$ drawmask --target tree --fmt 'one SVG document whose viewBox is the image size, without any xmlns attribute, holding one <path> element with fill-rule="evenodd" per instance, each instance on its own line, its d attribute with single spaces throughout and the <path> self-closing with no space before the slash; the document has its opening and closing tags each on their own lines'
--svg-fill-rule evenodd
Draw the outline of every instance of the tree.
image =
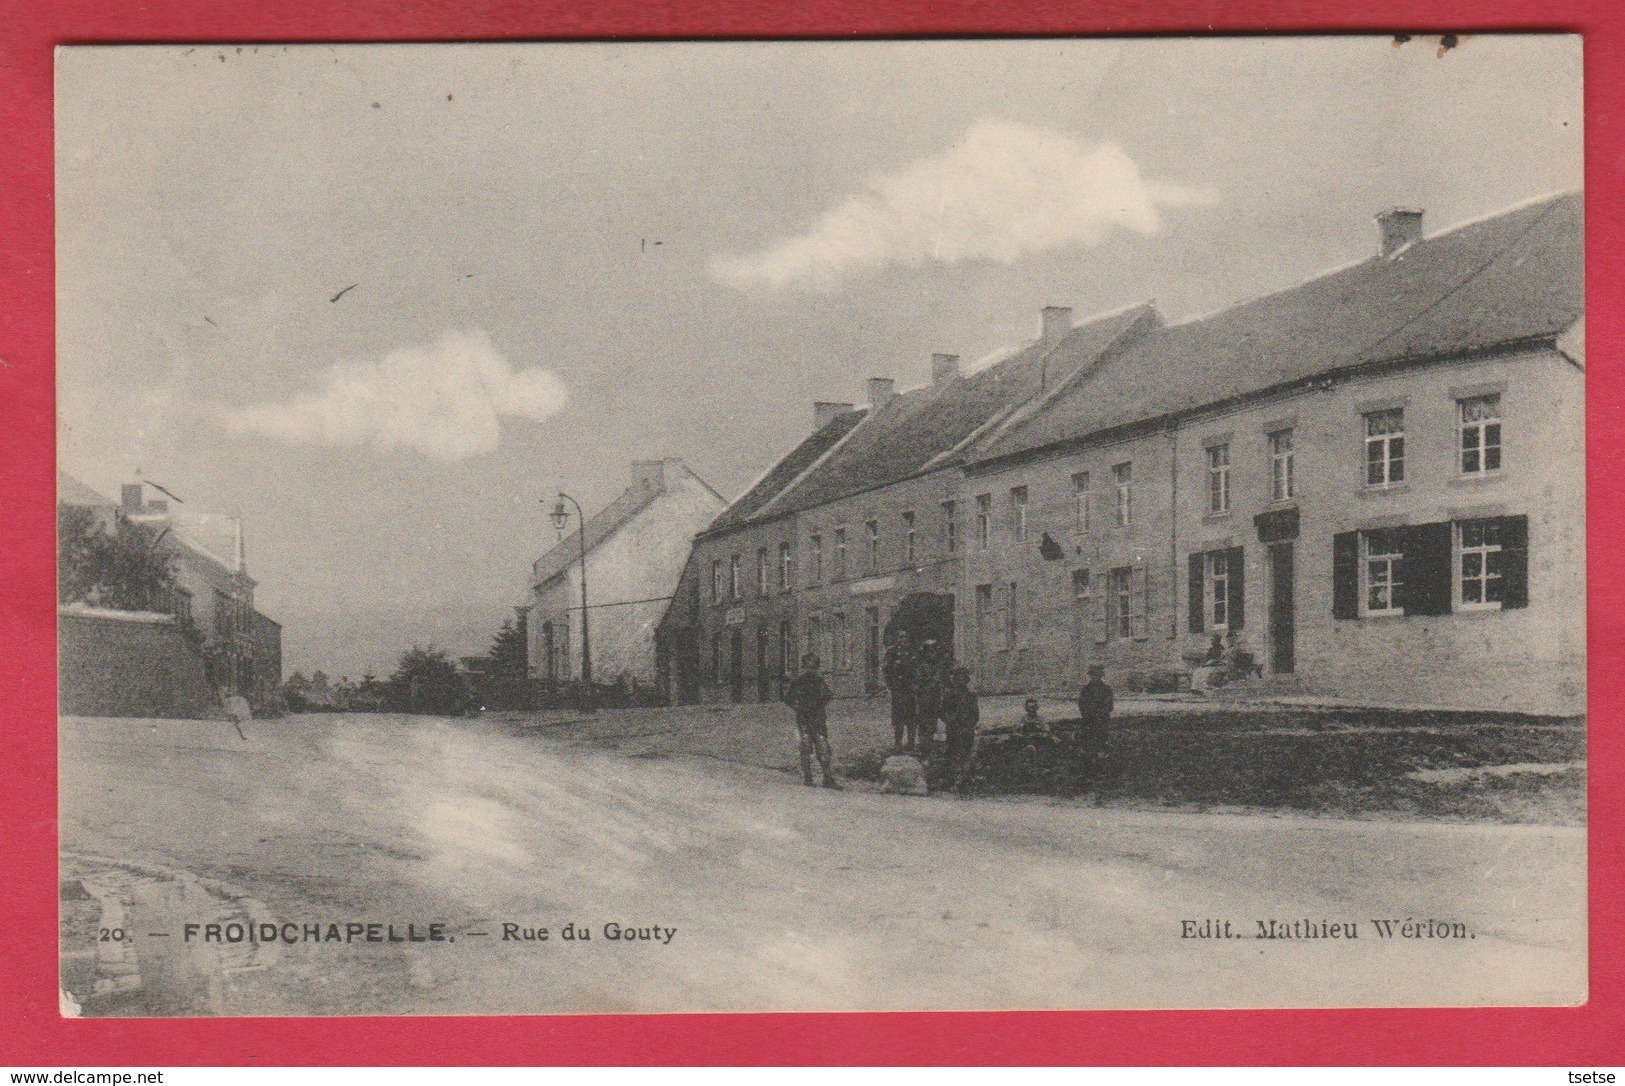
<svg viewBox="0 0 1625 1086">
<path fill-rule="evenodd" d="M 469 706 L 469 694 L 460 671 L 444 650 L 432 645 L 426 646 L 415 645 L 401 655 L 399 665 L 388 681 L 392 706 L 401 711 L 442 715 L 461 715 Z"/>
<path fill-rule="evenodd" d="M 525 679 L 528 674 L 528 650 L 525 631 L 510 618 L 505 620 L 494 638 L 487 657 L 490 662 L 488 673 L 494 678 L 500 680 Z"/>
<path fill-rule="evenodd" d="M 308 706 L 308 694 L 310 683 L 301 671 L 295 670 L 286 680 L 283 685 L 283 696 L 290 711 L 297 712 L 305 711 Z"/>
<path fill-rule="evenodd" d="M 172 559 L 159 549 L 164 534 L 120 516 L 112 533 L 107 531 L 92 509 L 64 504 L 59 505 L 59 604 L 83 603 L 96 607 L 129 611 L 171 610 L 176 582 Z"/>
<path fill-rule="evenodd" d="M 476 701 L 488 708 L 519 709 L 529 707 L 531 696 L 526 625 L 522 619 L 517 623 L 511 618 L 504 620 L 484 658 L 486 666 L 471 678 L 472 694 Z"/>
</svg>

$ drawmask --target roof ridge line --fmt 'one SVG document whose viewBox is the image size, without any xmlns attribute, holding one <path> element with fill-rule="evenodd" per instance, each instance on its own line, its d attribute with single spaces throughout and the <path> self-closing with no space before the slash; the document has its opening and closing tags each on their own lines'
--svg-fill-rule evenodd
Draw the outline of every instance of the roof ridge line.
<svg viewBox="0 0 1625 1086">
<path fill-rule="evenodd" d="M 1247 305 L 1257 303 L 1348 271 L 1370 262 L 1387 259 L 1380 254 L 1373 254 L 1329 267 L 1285 286 L 1181 318 L 1165 326 L 1172 329 L 1204 321 Z M 1546 201 L 1555 202 L 1564 197 L 1584 193 L 1582 188 L 1561 190 L 1525 199 L 1506 207 L 1453 224 L 1405 245 L 1401 251 L 1408 250 L 1419 244 L 1437 240 L 1529 208 Z M 1537 222 L 1545 217 L 1549 210 L 1536 218 Z"/>
<path fill-rule="evenodd" d="M 823 463 L 879 413 L 875 410 L 865 407 L 863 418 L 851 427 L 827 449 L 797 474 L 768 501 L 761 506 L 741 525 L 750 523 L 769 513 L 782 499 L 793 491 L 812 471 Z"/>
</svg>

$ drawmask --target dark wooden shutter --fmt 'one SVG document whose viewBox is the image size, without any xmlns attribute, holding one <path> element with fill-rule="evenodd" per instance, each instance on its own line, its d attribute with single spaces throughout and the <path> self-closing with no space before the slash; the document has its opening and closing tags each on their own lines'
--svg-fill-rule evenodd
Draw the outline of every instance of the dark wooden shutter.
<svg viewBox="0 0 1625 1086">
<path fill-rule="evenodd" d="M 1227 550 L 1226 557 L 1228 575 L 1227 628 L 1232 631 L 1243 629 L 1245 616 L 1244 567 L 1244 551 L 1242 547 L 1234 547 Z"/>
<path fill-rule="evenodd" d="M 1500 517 L 1502 540 L 1502 609 L 1528 607 L 1528 537 L 1527 516 Z"/>
<path fill-rule="evenodd" d="M 1200 552 L 1189 555 L 1188 587 L 1189 593 L 1189 616 L 1188 627 L 1190 632 L 1199 634 L 1205 631 L 1205 584 L 1204 555 Z"/>
<path fill-rule="evenodd" d="M 1336 533 L 1333 538 L 1333 619 L 1357 619 L 1359 612 L 1359 532 Z"/>
<path fill-rule="evenodd" d="M 1448 615 L 1452 612 L 1453 530 L 1450 521 L 1407 526 L 1401 530 L 1403 565 L 1398 600 L 1406 615 Z"/>
</svg>

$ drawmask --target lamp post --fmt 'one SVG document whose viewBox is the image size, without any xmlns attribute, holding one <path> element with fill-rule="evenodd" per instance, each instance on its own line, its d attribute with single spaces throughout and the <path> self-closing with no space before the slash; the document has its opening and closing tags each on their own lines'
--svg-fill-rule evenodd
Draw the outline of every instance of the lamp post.
<svg viewBox="0 0 1625 1086">
<path fill-rule="evenodd" d="M 587 583 L 587 551 L 585 537 L 585 517 L 579 502 L 561 491 L 549 517 L 556 529 L 562 532 L 570 516 L 565 505 L 566 500 L 574 505 L 579 527 L 582 631 L 581 642 L 581 674 L 584 685 L 582 703 L 584 709 L 591 705 L 592 680 Z"/>
</svg>

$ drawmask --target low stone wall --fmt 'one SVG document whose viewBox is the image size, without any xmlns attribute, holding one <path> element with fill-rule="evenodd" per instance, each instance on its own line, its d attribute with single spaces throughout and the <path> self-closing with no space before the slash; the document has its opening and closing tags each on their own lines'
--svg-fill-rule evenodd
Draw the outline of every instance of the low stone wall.
<svg viewBox="0 0 1625 1086">
<path fill-rule="evenodd" d="M 65 609 L 59 611 L 59 704 L 62 714 L 84 716 L 201 718 L 212 714 L 215 704 L 201 654 L 188 642 L 170 615 Z"/>
</svg>

